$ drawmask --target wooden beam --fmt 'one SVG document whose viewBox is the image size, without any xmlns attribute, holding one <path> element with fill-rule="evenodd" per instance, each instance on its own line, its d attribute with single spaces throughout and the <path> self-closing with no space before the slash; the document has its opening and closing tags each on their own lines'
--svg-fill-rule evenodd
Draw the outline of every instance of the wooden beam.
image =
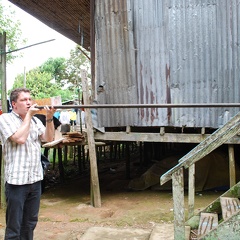
<svg viewBox="0 0 240 240">
<path fill-rule="evenodd" d="M 90 109 L 85 109 L 85 116 L 87 127 L 87 135 L 89 151 L 90 164 L 91 180 L 91 201 L 93 206 L 96 207 L 101 207 L 101 200 L 99 184 L 98 171 L 96 154 L 96 150 L 94 137 L 92 120 L 91 111 Z M 89 103 L 89 90 L 88 85 L 87 72 L 84 70 L 82 70 L 81 73 L 82 84 L 83 94 L 84 103 L 87 104 Z"/>
<path fill-rule="evenodd" d="M 95 132 L 94 135 L 95 140 L 102 141 L 129 141 L 133 142 L 137 141 L 144 142 L 162 142 L 183 143 L 199 143 L 206 139 L 206 138 L 210 136 L 209 134 L 195 134 L 173 133 L 164 133 L 160 131 L 160 135 L 159 133 L 155 133 L 133 132 L 107 132 L 103 133 L 99 132 Z M 239 136 L 235 136 L 225 142 L 225 144 L 240 144 L 240 138 Z"/>
</svg>

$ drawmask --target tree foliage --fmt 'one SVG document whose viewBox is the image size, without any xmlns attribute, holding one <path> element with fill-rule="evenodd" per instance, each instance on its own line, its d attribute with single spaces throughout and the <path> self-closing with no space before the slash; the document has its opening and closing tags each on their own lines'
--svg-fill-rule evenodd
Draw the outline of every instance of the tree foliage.
<svg viewBox="0 0 240 240">
<path fill-rule="evenodd" d="M 66 73 L 65 75 L 66 69 L 66 59 L 61 57 L 62 58 L 50 58 L 40 66 L 40 70 L 41 72 L 45 72 L 50 73 L 52 78 L 54 78 L 57 83 L 58 83 L 63 87 L 64 85 L 64 81 L 66 77 Z"/>
<path fill-rule="evenodd" d="M 88 58 L 90 56 L 86 57 L 83 53 L 84 50 L 80 47 L 81 46 L 76 45 L 75 49 L 71 50 L 70 53 L 70 58 L 67 60 L 66 65 L 66 77 L 68 80 L 69 85 L 73 88 L 81 88 L 80 73 L 81 69 L 84 69 L 88 71 L 89 72 L 91 66 L 90 61 Z"/>
<path fill-rule="evenodd" d="M 16 50 L 22 45 L 26 43 L 26 39 L 22 39 L 22 33 L 21 28 L 20 30 L 21 25 L 20 21 L 15 19 L 15 11 L 12 10 L 10 6 L 8 8 L 4 7 L 1 0 L 0 1 L 0 33 L 6 32 L 6 48 L 7 52 L 11 51 Z M 7 62 L 11 62 L 16 58 L 20 56 L 18 52 L 14 52 L 6 55 Z"/>
<path fill-rule="evenodd" d="M 47 98 L 55 96 L 60 96 L 62 97 L 62 101 L 64 101 L 68 100 L 71 96 L 71 92 L 67 91 L 64 91 L 58 83 L 57 84 L 53 78 L 52 80 L 52 74 L 49 72 L 42 72 L 39 67 L 29 71 L 26 75 L 26 81 L 25 85 L 27 88 L 31 90 L 31 95 L 36 99 L 40 99 Z M 14 88 L 23 87 L 24 85 L 24 74 L 21 74 L 17 76 L 13 85 L 13 90 Z"/>
<path fill-rule="evenodd" d="M 26 87 L 30 89 L 34 98 L 40 99 L 43 98 L 47 98 L 55 96 L 61 96 L 62 101 L 73 100 L 78 98 L 78 92 L 81 88 L 80 73 L 81 69 L 86 69 L 89 73 L 90 67 L 90 60 L 80 51 L 78 46 L 70 52 L 70 58 L 66 60 L 65 58 L 50 58 L 40 66 L 27 72 L 26 77 Z M 24 84 L 24 75 L 20 73 L 16 78 L 13 85 L 13 88 L 22 87 Z"/>
</svg>

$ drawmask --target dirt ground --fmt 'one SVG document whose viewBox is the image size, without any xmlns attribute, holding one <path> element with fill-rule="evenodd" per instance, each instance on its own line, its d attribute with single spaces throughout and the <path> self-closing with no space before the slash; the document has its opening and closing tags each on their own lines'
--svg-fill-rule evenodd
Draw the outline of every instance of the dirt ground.
<svg viewBox="0 0 240 240">
<path fill-rule="evenodd" d="M 46 177 L 46 186 L 45 191 L 42 196 L 39 217 L 39 221 L 35 233 L 35 240 L 44 240 L 48 239 L 57 240 L 74 240 L 79 239 L 90 227 L 95 226 L 117 227 L 121 229 L 128 228 L 153 229 L 156 224 L 162 224 L 164 228 L 163 234 L 167 235 L 169 231 L 173 232 L 173 204 L 171 191 L 155 191 L 151 190 L 139 191 L 131 191 L 127 188 L 129 181 L 126 177 L 125 163 L 120 161 L 105 164 L 99 167 L 99 177 L 101 196 L 101 208 L 96 208 L 91 205 L 90 190 L 89 184 L 90 180 L 88 168 L 83 173 L 78 174 L 77 166 L 72 164 L 65 167 L 65 182 L 60 184 L 57 170 L 50 170 Z M 196 204 L 195 209 L 198 211 L 209 204 L 221 194 L 221 192 L 209 191 L 196 194 Z M 5 226 L 4 215 L 4 211 L 0 209 L 0 237 L 3 236 Z M 142 173 L 137 166 L 134 171 L 131 172 L 132 178 Z"/>
</svg>

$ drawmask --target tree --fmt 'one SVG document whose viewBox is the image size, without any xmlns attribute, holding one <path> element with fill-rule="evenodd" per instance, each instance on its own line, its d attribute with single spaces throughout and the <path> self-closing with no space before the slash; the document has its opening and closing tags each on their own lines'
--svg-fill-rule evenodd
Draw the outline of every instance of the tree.
<svg viewBox="0 0 240 240">
<path fill-rule="evenodd" d="M 80 75 L 81 68 L 87 70 L 87 72 L 90 72 L 90 68 L 91 64 L 89 58 L 84 55 L 83 52 L 84 50 L 80 47 L 77 44 L 75 48 L 76 49 L 71 50 L 70 54 L 70 58 L 67 60 L 66 65 L 66 78 L 68 79 L 68 83 L 72 85 L 70 86 L 73 88 L 81 88 Z M 89 76 L 90 78 L 90 73 Z"/>
<path fill-rule="evenodd" d="M 56 96 L 61 96 L 62 101 L 72 100 L 80 97 L 80 93 L 81 86 L 80 75 L 80 70 L 83 69 L 90 70 L 90 60 L 80 51 L 78 46 L 73 50 L 71 50 L 69 59 L 59 58 L 50 58 L 39 67 L 31 70 L 26 74 L 26 87 L 30 89 L 34 98 L 46 98 Z M 21 87 L 24 85 L 24 75 L 21 74 L 16 77 L 12 88 Z"/>
<path fill-rule="evenodd" d="M 15 11 L 12 10 L 11 7 L 7 8 L 3 6 L 2 1 L 0 0 L 0 33 L 6 32 L 7 39 L 6 37 L 7 52 L 10 51 L 18 49 L 21 44 L 22 46 L 25 42 L 26 44 L 26 39 L 22 39 L 22 32 L 20 28 L 21 24 L 20 21 L 15 19 Z M 18 52 L 14 52 L 6 55 L 6 58 L 8 63 L 14 61 L 12 60 L 20 56 Z"/>
<path fill-rule="evenodd" d="M 55 96 L 61 96 L 63 102 L 72 98 L 72 92 L 68 90 L 63 90 L 60 85 L 56 83 L 54 79 L 52 79 L 52 74 L 48 72 L 42 72 L 39 67 L 37 67 L 27 72 L 26 77 L 26 87 L 31 90 L 31 95 L 36 99 L 40 99 L 47 98 Z M 14 82 L 13 87 L 9 92 L 11 92 L 13 88 L 23 87 L 24 83 L 24 74 L 19 74 L 16 78 Z"/>
<path fill-rule="evenodd" d="M 70 99 L 73 99 L 75 94 L 74 91 L 74 90 L 71 85 L 71 83 L 69 87 L 69 81 L 68 81 L 66 72 L 67 60 L 64 58 L 58 58 L 52 59 L 54 58 L 50 58 L 40 66 L 40 70 L 43 72 L 47 72 L 50 73 L 56 84 L 57 83 L 61 88 L 61 90 L 57 92 L 59 92 L 58 96 L 61 96 L 63 102 Z"/>
<path fill-rule="evenodd" d="M 66 73 L 66 59 L 64 58 L 50 58 L 40 66 L 40 71 L 42 72 L 46 72 L 51 74 L 52 78 L 53 78 L 62 86 L 64 86 L 64 81 L 66 76 L 65 71 Z"/>
<path fill-rule="evenodd" d="M 89 73 L 90 71 L 90 61 L 88 57 L 83 54 L 83 52 L 82 48 L 77 45 L 76 45 L 75 49 L 71 50 L 70 53 L 70 58 L 66 60 L 67 59 L 61 58 L 50 58 L 40 66 L 41 71 L 49 72 L 55 80 L 62 88 L 63 89 L 68 90 L 68 92 L 72 94 L 72 97 L 69 99 L 73 99 L 78 98 L 78 91 L 81 89 L 80 72 L 81 69 L 86 69 Z M 90 73 L 89 76 L 90 78 Z"/>
<path fill-rule="evenodd" d="M 30 89 L 31 91 L 32 96 L 35 98 L 44 98 L 51 97 L 54 89 L 58 88 L 59 87 L 55 84 L 51 84 L 50 80 L 51 80 L 51 73 L 41 72 L 39 68 L 36 68 L 26 73 L 26 87 Z M 17 76 L 15 82 L 14 80 L 13 88 L 23 87 L 24 83 L 24 76 L 25 75 L 21 74 Z"/>
</svg>

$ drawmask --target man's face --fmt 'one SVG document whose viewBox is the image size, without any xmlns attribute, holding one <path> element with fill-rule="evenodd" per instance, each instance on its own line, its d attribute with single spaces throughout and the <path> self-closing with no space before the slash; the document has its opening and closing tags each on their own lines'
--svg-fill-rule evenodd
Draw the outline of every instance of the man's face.
<svg viewBox="0 0 240 240">
<path fill-rule="evenodd" d="M 18 97 L 17 101 L 16 102 L 12 102 L 12 106 L 15 112 L 19 114 L 20 116 L 23 115 L 25 116 L 32 104 L 32 100 L 30 94 L 31 93 L 25 92 L 21 92 Z"/>
</svg>

